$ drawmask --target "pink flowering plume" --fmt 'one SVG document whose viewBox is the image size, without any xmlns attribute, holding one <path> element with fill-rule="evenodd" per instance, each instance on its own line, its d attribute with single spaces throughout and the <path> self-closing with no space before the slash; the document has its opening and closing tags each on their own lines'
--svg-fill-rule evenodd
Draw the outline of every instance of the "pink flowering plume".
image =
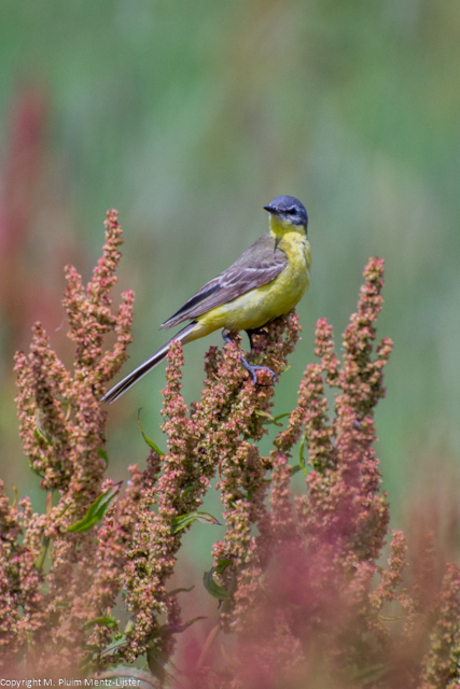
<svg viewBox="0 0 460 689">
<path fill-rule="evenodd" d="M 47 496 L 45 514 L 34 513 L 27 497 L 11 504 L 2 489 L 0 495 L 0 659 L 3 671 L 28 676 L 96 678 L 111 681 L 129 678 L 137 686 L 212 689 L 275 689 L 282 687 L 453 689 L 460 686 L 460 572 L 454 564 L 446 565 L 432 536 L 424 530 L 410 556 L 404 533 L 394 530 L 387 550 L 389 509 L 375 452 L 374 408 L 384 395 L 383 374 L 393 346 L 388 338 L 376 342 L 376 321 L 382 306 L 383 260 L 369 259 L 357 308 L 346 330 L 339 359 L 330 326 L 323 318 L 317 322 L 315 354 L 318 360 L 308 365 L 299 386 L 297 404 L 289 414 L 273 417 L 275 387 L 266 371 L 259 374 L 259 385 L 254 385 L 240 362 L 240 337 L 220 350 L 211 346 L 205 361 L 206 376 L 200 400 L 188 406 L 181 393 L 184 361 L 180 342 L 173 343 L 169 351 L 162 411 L 165 454 L 144 435 L 151 448 L 144 471 L 132 464 L 125 490 L 106 477 L 105 416 L 99 401 L 112 377 L 121 369 L 130 340 L 133 294 L 128 291 L 114 314 L 109 296 L 120 255 L 121 231 L 115 210 L 107 212 L 104 252 L 86 289 L 74 267 L 66 268 L 68 284 L 63 301 L 76 350 L 73 370 L 65 369 L 39 323 L 35 326 L 29 354 L 17 353 L 18 411 L 23 449 Z M 225 534 L 212 548 L 212 564 L 193 592 L 177 564 L 184 534 L 198 521 L 212 525 L 218 521 L 203 509 L 204 498 L 214 485 L 221 499 Z M 254 339 L 250 362 L 271 367 L 278 379 L 287 366 L 301 329 L 293 311 L 265 327 Z M 266 457 L 258 445 L 272 423 L 280 428 Z M 104 336 L 113 332 L 117 340 L 111 349 L 103 349 Z M 304 476 L 302 491 L 293 487 L 293 475 Z"/>
<path fill-rule="evenodd" d="M 76 344 L 75 363 L 72 371 L 67 370 L 50 345 L 48 337 L 39 322 L 35 324 L 29 355 L 18 351 L 16 358 L 18 393 L 17 404 L 22 444 L 31 468 L 40 478 L 40 487 L 47 492 L 46 514 L 33 514 L 28 497 L 21 499 L 17 505 L 10 505 L 2 490 L 0 514 L 2 538 L 0 563 L 1 597 L 0 645 L 5 653 L 3 660 L 8 663 L 17 656 L 30 655 L 37 670 L 44 666 L 50 671 L 50 658 L 54 658 L 60 669 L 74 665 L 75 659 L 81 656 L 86 639 L 84 624 L 101 614 L 106 605 L 102 588 L 95 591 L 94 586 L 101 576 L 97 569 L 97 561 L 102 547 L 91 530 L 68 530 L 84 517 L 90 507 L 102 494 L 116 491 L 110 479 L 104 479 L 105 413 L 98 402 L 108 380 L 122 367 L 131 335 L 133 293 L 126 292 L 117 313 L 112 313 L 109 292 L 116 280 L 115 271 L 121 256 L 118 249 L 122 239 L 116 211 L 107 212 L 105 250 L 85 290 L 80 276 L 72 266 L 66 267 L 67 287 L 63 301 L 69 324 L 69 336 Z M 115 332 L 117 339 L 112 350 L 102 352 L 103 337 L 110 332 Z"/>
</svg>

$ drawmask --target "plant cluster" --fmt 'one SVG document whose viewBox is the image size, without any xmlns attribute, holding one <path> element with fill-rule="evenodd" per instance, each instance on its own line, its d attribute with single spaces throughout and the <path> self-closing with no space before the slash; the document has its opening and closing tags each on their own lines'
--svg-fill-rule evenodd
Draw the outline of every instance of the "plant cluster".
<svg viewBox="0 0 460 689">
<path fill-rule="evenodd" d="M 23 449 L 47 496 L 45 514 L 34 513 L 27 497 L 11 503 L 0 486 L 0 660 L 4 672 L 54 676 L 133 677 L 146 686 L 178 686 L 243 689 L 310 686 L 439 689 L 460 687 L 460 571 L 438 559 L 434 542 L 425 534 L 416 559 L 411 562 L 403 532 L 394 530 L 386 566 L 381 565 L 390 516 L 375 450 L 374 410 L 384 393 L 383 372 L 393 345 L 387 338 L 375 346 L 377 317 L 382 306 L 383 260 L 369 259 L 359 301 L 344 335 L 342 362 L 335 351 L 332 328 L 323 318 L 316 323 L 316 362 L 308 365 L 299 387 L 297 405 L 285 421 L 272 415 L 274 388 L 267 372 L 259 372 L 259 385 L 254 386 L 240 363 L 238 341 L 206 354 L 206 376 L 200 400 L 188 406 L 181 393 L 183 357 L 179 341 L 170 346 L 162 414 L 167 446 L 165 454 L 144 434 L 151 449 L 144 470 L 132 464 L 126 490 L 105 476 L 106 414 L 99 401 L 109 380 L 121 369 L 130 340 L 133 294 L 127 291 L 117 312 L 112 313 L 110 293 L 120 255 L 121 231 L 115 210 L 107 213 L 104 252 L 86 289 L 74 268 L 68 267 L 64 302 L 76 351 L 73 371 L 68 371 L 53 350 L 40 324 L 35 325 L 29 354 L 16 354 L 19 393 L 17 403 Z M 213 567 L 204 576 L 205 591 L 219 601 L 219 608 L 204 640 L 196 632 L 195 653 L 186 652 L 176 641 L 199 617 L 183 621 L 179 598 L 188 591 L 171 587 L 184 532 L 196 521 L 217 521 L 202 509 L 203 500 L 215 476 L 222 501 L 226 535 L 213 546 Z M 255 335 L 251 361 L 268 365 L 279 377 L 301 331 L 293 311 Z M 280 427 L 269 456 L 261 456 L 258 443 L 271 423 Z M 292 475 L 305 473 L 305 491 L 293 491 Z M 112 331 L 117 339 L 112 349 L 103 351 L 103 338 Z M 328 405 L 328 387 L 334 391 L 333 409 Z M 132 665 L 144 661 L 141 671 Z"/>
</svg>

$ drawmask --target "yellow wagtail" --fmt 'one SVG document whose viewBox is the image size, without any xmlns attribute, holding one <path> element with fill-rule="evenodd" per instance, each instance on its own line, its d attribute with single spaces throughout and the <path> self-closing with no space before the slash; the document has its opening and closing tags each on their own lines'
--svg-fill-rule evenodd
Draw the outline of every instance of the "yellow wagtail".
<svg viewBox="0 0 460 689">
<path fill-rule="evenodd" d="M 265 209 L 269 212 L 269 231 L 261 237 L 232 265 L 218 276 L 207 283 L 160 327 L 165 328 L 173 327 L 187 320 L 192 320 L 159 350 L 104 395 L 102 401 L 111 403 L 166 357 L 171 343 L 177 340 L 184 344 L 207 335 L 222 327 L 224 340 L 230 342 L 230 333 L 246 330 L 251 340 L 251 333 L 273 320 L 289 312 L 298 302 L 309 285 L 309 272 L 311 260 L 310 246 L 307 237 L 308 216 L 304 205 L 293 196 L 277 196 Z M 241 356 L 242 363 L 252 376 L 253 382 L 257 382 L 256 370 L 265 369 L 275 376 L 268 367 L 252 366 Z"/>
</svg>

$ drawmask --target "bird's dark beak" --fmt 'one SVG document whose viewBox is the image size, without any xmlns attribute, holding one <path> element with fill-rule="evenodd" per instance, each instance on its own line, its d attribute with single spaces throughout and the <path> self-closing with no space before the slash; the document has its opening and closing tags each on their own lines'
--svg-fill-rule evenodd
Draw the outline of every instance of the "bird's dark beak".
<svg viewBox="0 0 460 689">
<path fill-rule="evenodd" d="M 275 207 L 268 205 L 263 207 L 265 208 L 264 209 L 269 212 L 272 213 L 277 214 L 280 212 Z"/>
</svg>

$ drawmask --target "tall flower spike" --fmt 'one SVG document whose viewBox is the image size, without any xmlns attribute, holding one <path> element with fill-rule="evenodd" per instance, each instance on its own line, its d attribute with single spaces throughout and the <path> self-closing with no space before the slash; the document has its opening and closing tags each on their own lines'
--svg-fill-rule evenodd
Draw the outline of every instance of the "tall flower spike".
<svg viewBox="0 0 460 689">
<path fill-rule="evenodd" d="M 372 342 L 375 337 L 374 322 L 381 304 L 379 291 L 383 284 L 383 262 L 373 258 L 367 266 L 357 315 L 352 316 L 345 337 L 347 345 L 342 366 L 335 352 L 331 328 L 323 318 L 317 322 L 315 351 L 322 361 L 308 365 L 299 390 L 297 406 L 290 415 L 287 428 L 279 433 L 274 442 L 275 448 L 271 455 L 273 467 L 270 496 L 271 510 L 270 528 L 261 537 L 265 550 L 271 552 L 272 563 L 263 586 L 265 595 L 259 596 L 252 616 L 243 616 L 242 658 L 246 644 L 254 658 L 277 639 L 278 661 L 268 660 L 267 672 L 277 673 L 283 647 L 293 648 L 297 640 L 303 643 L 312 636 L 337 664 L 359 662 L 359 644 L 370 659 L 375 659 L 371 641 L 366 640 L 370 614 L 369 589 L 388 524 L 388 509 L 385 495 L 380 493 L 380 476 L 376 459 L 371 445 L 375 437 L 372 420 L 373 408 L 382 394 L 382 366 L 388 357 L 390 345 L 386 340 L 377 350 L 377 360 L 372 359 Z M 289 483 L 290 473 L 287 461 L 294 445 L 303 435 L 311 469 L 306 478 L 308 493 L 297 498 L 294 507 Z M 326 395 L 326 384 L 336 389 L 335 414 L 331 420 Z M 382 639 L 381 627 L 376 623 L 372 629 Z M 307 659 L 296 656 L 304 672 Z M 349 643 L 344 645 L 337 640 L 342 636 L 349 636 Z"/>
<path fill-rule="evenodd" d="M 305 528 L 310 533 L 335 543 L 337 557 L 345 563 L 351 552 L 361 559 L 373 560 L 379 554 L 389 519 L 385 496 L 379 494 L 381 477 L 372 444 L 375 439 L 373 409 L 385 391 L 383 387 L 383 369 L 391 351 L 391 340 L 382 340 L 373 359 L 373 342 L 376 336 L 375 322 L 382 305 L 383 263 L 382 259 L 370 259 L 364 271 L 365 282 L 361 290 L 357 313 L 352 315 L 344 336 L 344 356 L 343 367 L 339 369 L 331 338 L 332 332 L 324 319 L 318 321 L 316 332 L 316 351 L 322 358 L 321 363 L 310 365 L 305 372 L 307 407 L 305 424 L 310 463 L 314 470 L 307 477 L 308 495 L 300 499 Z M 327 418 L 327 403 L 324 393 L 323 374 L 329 384 L 340 389 L 335 398 L 335 418 L 331 425 Z"/>
<path fill-rule="evenodd" d="M 34 670 L 43 667 L 50 669 L 50 656 L 59 657 L 59 668 L 71 667 L 82 653 L 85 639 L 84 622 L 101 611 L 107 599 L 101 584 L 98 593 L 89 594 L 97 558 L 97 542 L 92 531 L 69 533 L 67 527 L 83 517 L 90 506 L 104 492 L 103 475 L 106 464 L 100 453 L 105 443 L 105 413 L 100 409 L 99 399 L 104 390 L 104 383 L 117 372 L 126 358 L 126 349 L 130 339 L 133 293 L 125 292 L 118 313 L 112 315 L 110 290 L 116 280 L 115 273 L 120 257 L 121 231 L 115 210 L 107 212 L 105 242 L 102 256 L 85 290 L 74 267 L 66 267 L 68 284 L 63 301 L 70 325 L 69 336 L 77 345 L 74 371 L 68 371 L 52 349 L 48 337 L 39 323 L 34 326 L 32 344 L 28 355 L 18 351 L 16 359 L 19 392 L 17 402 L 21 440 L 32 467 L 41 477 L 41 487 L 49 492 L 48 508 L 45 515 L 33 514 L 24 502 L 23 530 L 24 546 L 19 555 L 20 572 L 28 571 L 31 555 L 41 573 L 47 556 L 51 559 L 46 571 L 47 591 L 43 593 L 41 614 L 33 619 L 26 614 L 18 624 L 27 630 L 29 645 L 36 650 Z M 102 349 L 103 335 L 114 330 L 118 338 L 113 350 L 104 353 Z M 26 611 L 34 608 L 32 603 L 23 592 L 15 604 Z M 56 504 L 52 507 L 51 491 L 60 495 Z M 37 545 L 42 542 L 42 554 L 37 556 Z M 24 591 L 33 590 L 25 585 Z"/>
</svg>

